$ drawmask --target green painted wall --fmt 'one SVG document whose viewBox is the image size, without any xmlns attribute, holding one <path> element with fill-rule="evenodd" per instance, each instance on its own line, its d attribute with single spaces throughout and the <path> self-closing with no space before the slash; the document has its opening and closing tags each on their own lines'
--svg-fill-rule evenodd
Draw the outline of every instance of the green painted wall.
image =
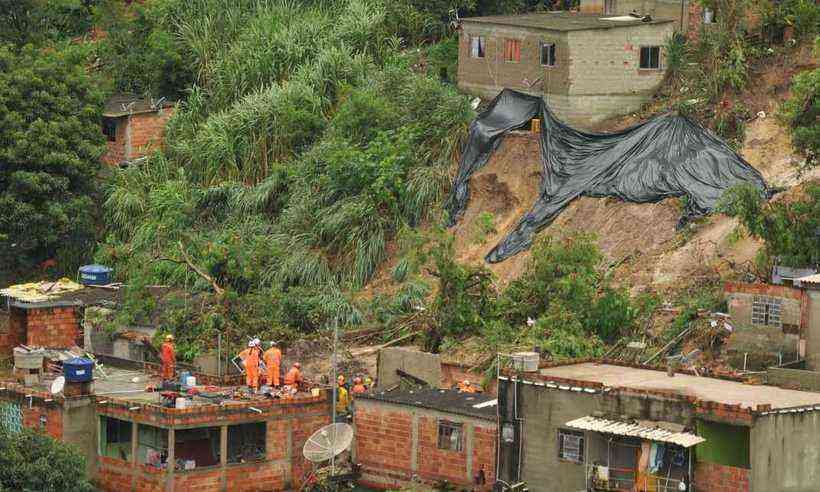
<svg viewBox="0 0 820 492">
<path fill-rule="evenodd" d="M 749 428 L 740 426 L 701 421 L 697 421 L 697 434 L 707 441 L 696 446 L 696 459 L 700 461 L 735 467 L 750 468 L 750 435 Z"/>
</svg>

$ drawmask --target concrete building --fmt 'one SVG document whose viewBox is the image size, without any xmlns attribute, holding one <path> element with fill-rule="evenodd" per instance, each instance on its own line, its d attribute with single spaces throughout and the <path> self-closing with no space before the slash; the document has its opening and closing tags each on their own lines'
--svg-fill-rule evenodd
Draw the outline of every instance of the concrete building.
<svg viewBox="0 0 820 492">
<path fill-rule="evenodd" d="M 579 5 L 580 13 L 602 16 L 619 16 L 628 15 L 634 12 L 643 15 L 649 15 L 654 18 L 674 19 L 677 31 L 684 32 L 690 29 L 697 29 L 702 22 L 702 15 L 699 10 L 692 12 L 697 3 L 686 0 L 580 0 Z M 690 13 L 692 17 L 690 25 Z"/>
<path fill-rule="evenodd" d="M 485 97 L 494 97 L 504 88 L 510 88 L 544 97 L 548 105 L 559 118 L 572 124 L 584 125 L 636 110 L 647 101 L 663 80 L 666 66 L 664 47 L 677 26 L 672 19 L 653 18 L 648 21 L 627 16 L 603 17 L 598 15 L 563 12 L 552 12 L 510 16 L 494 16 L 463 19 L 459 47 L 458 85 L 460 89 Z"/>
<path fill-rule="evenodd" d="M 354 421 L 356 461 L 361 465 L 362 485 L 381 489 L 401 489 L 415 485 L 434 486 L 445 482 L 456 489 L 491 490 L 494 483 L 496 440 L 496 410 L 494 397 L 473 393 L 460 393 L 455 390 L 428 389 L 406 390 L 397 389 L 392 391 L 376 391 L 356 396 Z"/>
<path fill-rule="evenodd" d="M 524 481 L 530 490 L 563 492 L 591 490 L 690 491 L 774 491 L 791 492 L 817 490 L 820 445 L 815 437 L 820 428 L 820 394 L 684 374 L 669 375 L 661 370 L 586 361 L 543 367 L 536 372 L 517 374 L 507 373 L 499 379 L 500 448 L 498 477 L 508 483 Z"/>
<path fill-rule="evenodd" d="M 162 144 L 167 121 L 173 113 L 174 103 L 163 99 L 157 100 L 134 96 L 124 95 L 117 95 L 107 101 L 103 113 L 103 132 L 107 139 L 108 151 L 101 157 L 104 163 L 112 165 L 123 165 L 144 156 L 153 150 L 159 148 Z"/>
</svg>

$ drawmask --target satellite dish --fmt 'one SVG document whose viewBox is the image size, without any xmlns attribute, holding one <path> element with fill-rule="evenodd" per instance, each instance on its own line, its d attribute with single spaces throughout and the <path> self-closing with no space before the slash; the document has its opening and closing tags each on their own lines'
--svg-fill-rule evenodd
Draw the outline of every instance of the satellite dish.
<svg viewBox="0 0 820 492">
<path fill-rule="evenodd" d="M 343 423 L 333 423 L 325 426 L 316 431 L 305 443 L 303 450 L 303 454 L 305 458 L 313 463 L 321 463 L 327 461 L 348 449 L 353 439 L 353 429 L 349 424 Z"/>
<path fill-rule="evenodd" d="M 65 376 L 58 376 L 52 383 L 50 389 L 50 394 L 55 395 L 63 391 L 65 384 Z"/>
</svg>

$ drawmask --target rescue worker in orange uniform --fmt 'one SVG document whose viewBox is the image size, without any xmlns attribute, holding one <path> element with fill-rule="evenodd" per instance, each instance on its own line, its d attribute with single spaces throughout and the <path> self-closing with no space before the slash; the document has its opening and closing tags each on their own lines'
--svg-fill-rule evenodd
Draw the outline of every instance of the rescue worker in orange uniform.
<svg viewBox="0 0 820 492">
<path fill-rule="evenodd" d="M 361 394 L 366 392 L 367 390 L 360 377 L 355 377 L 353 383 L 354 381 L 354 384 L 351 390 L 353 394 Z"/>
<path fill-rule="evenodd" d="M 463 383 L 459 383 L 458 388 L 459 391 L 465 393 L 476 393 L 477 389 L 473 386 L 472 385 L 469 380 L 464 380 Z"/>
<path fill-rule="evenodd" d="M 263 358 L 265 364 L 267 368 L 267 385 L 274 387 L 280 387 L 280 367 L 282 354 L 275 341 L 270 341 L 270 348 L 264 353 Z"/>
<path fill-rule="evenodd" d="M 171 334 L 165 336 L 165 341 L 161 346 L 160 354 L 161 364 L 161 377 L 163 381 L 172 380 L 175 378 L 175 364 L 176 360 L 175 355 L 175 348 L 173 342 L 174 338 Z"/>
<path fill-rule="evenodd" d="M 303 383 L 303 377 L 300 370 L 301 366 L 300 362 L 294 362 L 290 370 L 286 374 L 284 378 L 284 385 L 291 386 L 296 388 Z"/>
<path fill-rule="evenodd" d="M 261 350 L 253 341 L 249 343 L 249 351 L 247 356 L 244 360 L 246 375 L 246 384 L 255 391 L 259 389 L 259 365 Z"/>
</svg>

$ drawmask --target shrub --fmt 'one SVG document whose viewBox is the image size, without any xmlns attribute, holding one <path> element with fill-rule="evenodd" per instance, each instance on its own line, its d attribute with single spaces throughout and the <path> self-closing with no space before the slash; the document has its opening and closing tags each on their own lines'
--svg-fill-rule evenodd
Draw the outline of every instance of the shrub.
<svg viewBox="0 0 820 492">
<path fill-rule="evenodd" d="M 811 166 L 816 165 L 818 152 L 820 148 L 820 124 L 818 120 L 820 116 L 820 69 L 815 69 L 797 74 L 793 79 L 791 89 L 791 95 L 781 108 L 781 115 L 791 130 L 793 143 L 796 149 L 807 157 L 806 165 Z"/>
</svg>

